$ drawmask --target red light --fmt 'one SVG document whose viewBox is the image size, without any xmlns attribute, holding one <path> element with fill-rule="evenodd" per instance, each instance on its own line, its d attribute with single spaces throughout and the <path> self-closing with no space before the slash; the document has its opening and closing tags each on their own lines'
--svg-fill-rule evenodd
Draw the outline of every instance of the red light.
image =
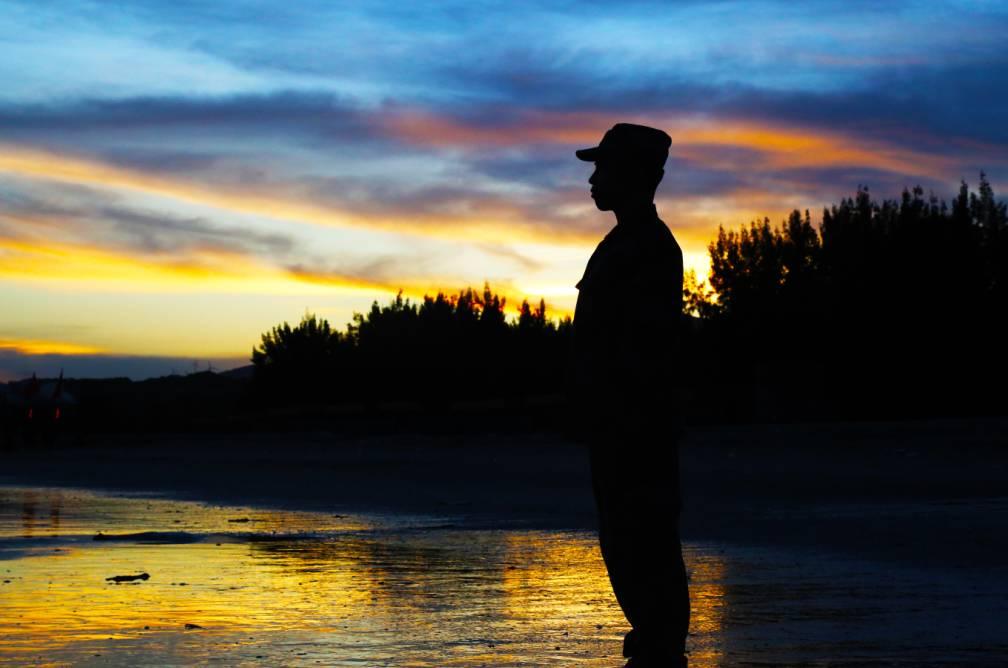
<svg viewBox="0 0 1008 668">
<path fill-rule="evenodd" d="M 33 409 L 31 408 L 29 408 L 28 412 L 28 416 L 27 416 L 29 420 L 32 419 Z"/>
<path fill-rule="evenodd" d="M 55 410 L 55 412 L 54 419 L 58 420 L 60 417 L 60 409 L 58 406 Z"/>
</svg>

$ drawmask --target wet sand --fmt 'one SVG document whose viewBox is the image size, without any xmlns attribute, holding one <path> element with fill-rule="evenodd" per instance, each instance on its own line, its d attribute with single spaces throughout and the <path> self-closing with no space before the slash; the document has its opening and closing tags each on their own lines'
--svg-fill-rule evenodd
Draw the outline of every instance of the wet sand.
<svg viewBox="0 0 1008 668">
<path fill-rule="evenodd" d="M 586 462 L 580 448 L 543 436 L 348 438 L 319 434 L 228 438 L 193 435 L 138 443 L 124 440 L 99 449 L 15 453 L 1 470 L 0 566 L 9 582 L 0 586 L 0 661 L 19 665 L 36 661 L 125 665 L 218 662 L 224 665 L 618 665 L 622 617 L 612 598 L 595 542 Z M 683 447 L 684 539 L 694 605 L 690 642 L 692 665 L 998 665 L 1008 653 L 1008 559 L 1008 422 L 980 420 L 905 424 L 765 426 L 694 430 Z M 135 584 L 106 584 L 104 577 L 147 570 L 152 579 Z M 96 532 L 138 535 L 121 540 L 93 541 Z M 65 487 L 116 490 L 127 497 L 69 490 Z M 205 628 L 185 631 L 186 621 Z"/>
</svg>

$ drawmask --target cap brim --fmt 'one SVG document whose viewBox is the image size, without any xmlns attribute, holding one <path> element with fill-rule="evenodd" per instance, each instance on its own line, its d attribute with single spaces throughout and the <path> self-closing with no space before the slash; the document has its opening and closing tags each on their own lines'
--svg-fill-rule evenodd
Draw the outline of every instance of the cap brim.
<svg viewBox="0 0 1008 668">
<path fill-rule="evenodd" d="M 577 150 L 575 152 L 576 157 L 583 161 L 596 161 L 601 153 L 600 147 L 599 146 Z"/>
</svg>

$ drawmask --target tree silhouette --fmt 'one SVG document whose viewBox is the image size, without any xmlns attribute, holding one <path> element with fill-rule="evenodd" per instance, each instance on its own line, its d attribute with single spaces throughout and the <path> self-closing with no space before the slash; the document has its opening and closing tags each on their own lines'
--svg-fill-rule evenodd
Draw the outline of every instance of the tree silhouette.
<svg viewBox="0 0 1008 668">
<path fill-rule="evenodd" d="M 1008 212 L 1005 203 L 997 200 L 985 175 L 981 174 L 978 193 L 970 193 L 965 181 L 951 207 L 919 186 L 904 190 L 898 200 L 874 201 L 867 187 L 859 187 L 854 195 L 824 210 L 819 228 L 812 227 L 809 213 L 794 212 L 777 228 L 766 219 L 735 231 L 722 228 L 710 246 L 712 295 L 686 280 L 686 308 L 706 320 L 702 345 L 717 345 L 705 353 L 720 362 L 720 377 L 749 378 L 769 374 L 775 383 L 797 387 L 818 381 L 839 414 L 854 412 L 864 415 L 983 411 L 984 397 L 992 395 L 993 369 L 1005 370 L 1005 356 L 994 342 L 1008 333 L 1005 323 Z M 804 377 L 789 377 L 787 368 L 799 359 Z M 987 341 L 986 352 L 976 344 Z"/>
<path fill-rule="evenodd" d="M 306 313 L 298 324 L 292 328 L 286 321 L 261 335 L 261 344 L 253 348 L 251 359 L 254 366 L 254 381 L 258 388 L 267 390 L 273 398 L 281 396 L 291 400 L 306 401 L 324 401 L 332 396 L 331 386 L 341 362 L 346 356 L 349 339 L 331 327 L 325 319 L 319 319 L 313 314 Z"/>
<path fill-rule="evenodd" d="M 721 305 L 717 300 L 717 295 L 706 283 L 698 280 L 695 270 L 691 269 L 684 272 L 683 295 L 683 315 L 704 319 L 711 319 L 717 316 L 721 309 Z"/>
<path fill-rule="evenodd" d="M 308 317 L 294 329 L 285 323 L 263 335 L 262 350 L 254 350 L 255 380 L 275 402 L 301 401 L 307 392 L 325 400 L 363 402 L 370 405 L 380 401 L 418 401 L 432 408 L 451 400 L 558 392 L 557 380 L 563 375 L 572 320 L 568 316 L 555 324 L 548 316 L 544 299 L 533 309 L 526 300 L 510 323 L 505 310 L 506 300 L 485 283 L 481 292 L 469 287 L 452 294 L 425 295 L 419 304 L 403 297 L 402 290 L 384 306 L 375 299 L 367 313 L 354 313 L 345 334 L 330 329 L 327 322 Z M 332 378 L 324 388 L 314 388 L 312 378 Z"/>
<path fill-rule="evenodd" d="M 809 211 L 794 210 L 776 227 L 766 218 L 730 231 L 723 226 L 708 247 L 711 263 L 709 285 L 687 271 L 683 282 L 683 346 L 676 350 L 680 373 L 671 382 L 689 383 L 693 414 L 719 420 L 764 416 L 890 417 L 1004 410 L 998 402 L 1008 370 L 1003 342 L 1008 336 L 1008 209 L 982 173 L 977 193 L 964 182 L 950 206 L 919 187 L 904 190 L 898 199 L 875 201 L 866 186 L 822 211 L 821 223 L 814 227 Z M 555 321 L 547 316 L 547 303 L 523 301 L 508 319 L 505 300 L 485 283 L 481 291 L 469 287 L 450 294 L 440 291 L 414 303 L 400 292 L 383 306 L 375 300 L 367 312 L 354 314 L 344 333 L 331 329 L 326 321 L 307 315 L 297 327 L 275 326 L 252 355 L 256 383 L 277 401 L 417 401 L 434 414 L 447 402 L 506 397 L 517 398 L 562 392 L 573 325 L 570 317 Z"/>
</svg>

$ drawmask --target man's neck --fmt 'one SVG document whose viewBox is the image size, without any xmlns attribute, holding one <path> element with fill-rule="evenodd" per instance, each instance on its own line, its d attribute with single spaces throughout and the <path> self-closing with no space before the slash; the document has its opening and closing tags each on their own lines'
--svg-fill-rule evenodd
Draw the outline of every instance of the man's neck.
<svg viewBox="0 0 1008 668">
<path fill-rule="evenodd" d="M 632 226 L 652 221 L 657 218 L 656 208 L 653 202 L 647 201 L 640 201 L 614 210 L 618 225 L 627 226 Z"/>
</svg>

